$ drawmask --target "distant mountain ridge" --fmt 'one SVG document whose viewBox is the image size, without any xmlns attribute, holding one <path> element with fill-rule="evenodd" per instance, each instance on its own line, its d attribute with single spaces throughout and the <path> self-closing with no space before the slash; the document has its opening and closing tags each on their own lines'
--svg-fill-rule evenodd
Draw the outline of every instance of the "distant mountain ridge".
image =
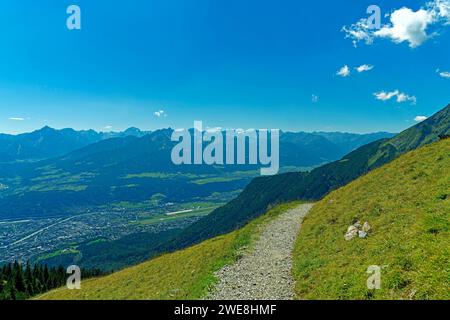
<svg viewBox="0 0 450 320">
<path fill-rule="evenodd" d="M 143 131 L 138 128 L 132 127 L 120 132 L 99 132 L 91 129 L 78 131 L 70 128 L 60 129 L 54 129 L 47 126 L 33 132 L 14 135 L 0 133 L 0 163 L 21 160 L 42 160 L 59 157 L 97 142 L 113 138 L 125 138 L 129 136 L 140 138 L 153 132 L 151 131 Z M 293 155 L 301 153 L 304 160 L 302 165 L 309 166 L 333 160 L 366 143 L 379 139 L 394 136 L 390 133 L 381 132 L 366 134 L 341 133 L 337 132 L 315 132 L 311 133 L 301 132 L 282 132 L 280 140 L 286 145 L 285 152 L 281 156 L 286 165 L 296 165 L 290 160 Z M 296 147 L 294 153 L 290 153 L 289 146 Z M 171 128 L 155 130 L 154 132 L 163 132 Z"/>
<path fill-rule="evenodd" d="M 20 160 L 40 160 L 60 156 L 93 143 L 106 139 L 119 137 L 134 136 L 141 137 L 147 133 L 136 128 L 130 128 L 122 132 L 99 132 L 92 130 L 83 130 L 79 131 L 69 128 L 58 130 L 46 126 L 38 130 L 29 133 L 25 133 L 17 135 L 0 134 L 0 162 L 4 162 Z"/>
<path fill-rule="evenodd" d="M 244 188 L 254 175 L 239 172 L 257 171 L 260 167 L 255 165 L 217 166 L 202 165 L 198 166 L 177 166 L 171 162 L 171 151 L 175 143 L 171 141 L 172 129 L 162 129 L 151 132 L 145 132 L 132 128 L 123 133 L 115 134 L 120 136 L 104 138 L 104 134 L 93 131 L 80 132 L 80 137 L 88 135 L 90 139 L 77 139 L 77 143 L 90 141 L 94 142 L 60 156 L 32 163 L 0 164 L 0 183 L 10 187 L 0 193 L 0 216 L 13 213 L 17 216 L 35 216 L 57 212 L 61 213 L 76 207 L 98 205 L 121 201 L 143 201 L 158 193 L 164 194 L 169 201 L 198 197 L 206 197 L 215 192 L 230 192 Z M 314 167 L 337 159 L 343 155 L 349 147 L 341 147 L 319 134 L 301 132 L 297 133 L 282 132 L 280 138 L 280 163 L 287 170 L 296 170 L 300 167 Z M 47 134 L 52 137 L 64 133 L 63 137 L 75 135 L 75 131 L 70 129 L 59 131 L 47 127 L 29 135 L 42 136 Z M 345 138 L 357 144 L 378 138 L 380 133 L 363 135 L 345 134 Z M 197 179 L 216 177 L 217 182 L 204 184 L 196 183 Z M 380 134 L 391 136 L 387 132 Z"/>
</svg>

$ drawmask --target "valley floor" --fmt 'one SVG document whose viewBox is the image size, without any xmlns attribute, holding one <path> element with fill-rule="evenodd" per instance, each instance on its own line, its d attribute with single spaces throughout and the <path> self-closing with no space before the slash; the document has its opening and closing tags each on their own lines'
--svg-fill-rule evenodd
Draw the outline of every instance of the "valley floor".
<svg viewBox="0 0 450 320">
<path fill-rule="evenodd" d="M 243 256 L 233 264 L 226 266 L 215 274 L 219 280 L 214 290 L 206 299 L 211 300 L 289 300 L 294 299 L 294 280 L 292 276 L 292 252 L 297 235 L 303 219 L 312 207 L 312 204 L 303 204 L 282 214 L 266 225 L 260 237 L 255 243 L 250 251 L 243 253 Z"/>
</svg>

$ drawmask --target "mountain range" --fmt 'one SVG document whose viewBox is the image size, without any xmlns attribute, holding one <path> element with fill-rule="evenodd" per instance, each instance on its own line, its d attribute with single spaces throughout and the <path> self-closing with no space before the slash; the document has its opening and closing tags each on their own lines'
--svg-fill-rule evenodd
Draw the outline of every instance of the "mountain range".
<svg viewBox="0 0 450 320">
<path fill-rule="evenodd" d="M 438 140 L 450 134 L 450 105 L 428 119 L 410 128 L 392 138 L 382 139 L 360 147 L 346 155 L 339 160 L 326 164 L 309 172 L 290 172 L 270 177 L 259 177 L 252 180 L 241 194 L 225 205 L 215 210 L 189 226 L 167 237 L 146 243 L 145 250 L 133 256 L 133 262 L 139 262 L 163 253 L 176 251 L 240 228 L 246 225 L 279 204 L 297 200 L 304 201 L 317 201 L 332 191 L 385 164 L 390 162 L 402 154 Z M 90 262 L 84 261 L 88 267 L 97 266 L 99 262 L 106 263 L 105 257 L 115 250 L 115 246 L 122 245 L 118 239 L 117 244 L 111 243 L 90 250 L 92 255 Z M 58 259 L 45 261 L 49 263 L 70 263 L 71 257 L 66 256 L 64 260 Z M 130 252 L 124 255 L 129 256 Z"/>
<path fill-rule="evenodd" d="M 449 300 L 448 281 L 449 215 L 450 139 L 443 140 L 421 147 L 421 143 L 416 144 L 419 149 L 401 155 L 390 163 L 378 168 L 333 192 L 315 204 L 303 222 L 292 254 L 294 291 L 293 298 L 303 300 L 316 299 L 357 300 L 414 300 Z M 139 300 L 160 299 L 166 300 L 195 299 L 209 299 L 210 293 L 221 288 L 218 284 L 220 277 L 241 261 L 246 254 L 253 259 L 255 250 L 265 250 L 254 244 L 262 235 L 264 228 L 281 214 L 298 207 L 299 201 L 279 205 L 235 231 L 209 239 L 185 249 L 162 255 L 104 277 L 84 281 L 82 290 L 68 290 L 65 286 L 37 297 L 46 300 L 76 300 L 135 299 Z M 273 271 L 268 271 L 259 265 L 261 259 L 255 259 L 251 270 L 258 273 L 260 280 L 252 279 L 250 290 L 264 286 L 268 277 L 273 277 Z M 367 231 L 363 238 L 358 236 L 350 240 L 343 237 L 348 227 L 364 222 Z M 375 289 L 368 287 L 373 274 L 371 270 L 380 270 L 381 280 L 380 286 Z M 247 264 L 242 266 L 234 277 L 249 276 Z M 227 294 L 234 296 L 245 284 L 240 283 Z M 278 256 L 275 265 L 279 265 L 282 258 Z M 276 284 L 270 290 L 277 291 Z"/>
<path fill-rule="evenodd" d="M 253 165 L 239 166 L 177 166 L 172 163 L 170 155 L 175 143 L 170 140 L 173 129 L 164 129 L 148 132 L 133 128 L 117 133 L 100 133 L 92 130 L 86 131 L 76 131 L 72 129 L 55 130 L 45 126 L 40 130 L 31 133 L 14 136 L 10 135 L 2 135 L 0 139 L 0 154 L 3 160 L 0 166 L 0 216 L 4 218 L 19 217 L 39 217 L 57 214 L 69 214 L 76 208 L 103 205 L 121 201 L 134 202 L 146 201 L 156 194 L 163 194 L 169 203 L 204 198 L 218 192 L 234 192 L 242 189 L 256 176 L 258 167 Z M 385 132 L 364 135 L 341 133 L 300 133 L 282 132 L 280 138 L 280 160 L 283 171 L 298 170 L 305 167 L 310 168 L 338 159 L 354 148 L 374 140 L 393 135 Z"/>
<path fill-rule="evenodd" d="M 268 177 L 259 177 L 254 179 L 238 197 L 187 228 L 167 246 L 160 250 L 165 251 L 188 246 L 206 239 L 240 228 L 248 222 L 264 213 L 271 207 L 279 203 L 297 200 L 310 201 L 317 201 L 330 192 L 391 161 L 400 155 L 425 145 L 439 140 L 439 137 L 450 135 L 450 105 L 449 105 L 428 119 L 412 127 L 389 139 L 382 139 L 363 146 L 349 153 L 341 159 L 319 167 L 309 172 L 291 172 Z"/>
<path fill-rule="evenodd" d="M 131 136 L 142 136 L 147 133 L 135 128 L 130 128 L 122 132 L 99 132 L 92 130 L 86 130 L 78 131 L 69 128 L 58 130 L 46 126 L 38 130 L 29 133 L 25 133 L 17 135 L 4 134 L 0 134 L 0 163 L 20 160 L 25 161 L 35 161 L 60 156 L 93 143 L 106 139 L 113 138 Z"/>
<path fill-rule="evenodd" d="M 151 131 L 143 131 L 135 127 L 131 127 L 121 132 L 98 132 L 94 130 L 76 130 L 68 128 L 58 130 L 47 126 L 32 132 L 15 135 L 0 133 L 0 163 L 15 161 L 36 161 L 59 157 L 97 142 L 113 138 L 140 137 L 161 131 L 171 133 L 171 129 Z M 285 146 L 282 156 L 286 165 L 298 164 L 298 154 L 302 155 L 302 165 L 317 165 L 343 155 L 360 146 L 379 139 L 393 136 L 394 134 L 383 132 L 364 134 L 359 134 L 335 132 L 281 132 L 280 142 Z"/>
</svg>

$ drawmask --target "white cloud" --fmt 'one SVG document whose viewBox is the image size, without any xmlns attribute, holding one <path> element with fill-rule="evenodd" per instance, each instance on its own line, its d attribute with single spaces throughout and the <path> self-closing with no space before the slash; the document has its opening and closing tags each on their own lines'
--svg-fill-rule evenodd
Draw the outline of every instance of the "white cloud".
<svg viewBox="0 0 450 320">
<path fill-rule="evenodd" d="M 348 27 L 344 26 L 341 30 L 346 33 L 346 38 L 352 39 L 355 46 L 358 42 L 363 41 L 369 45 L 373 44 L 375 38 L 384 38 L 389 39 L 395 43 L 400 43 L 407 42 L 411 48 L 418 47 L 433 36 L 438 35 L 437 29 L 442 26 L 450 25 L 450 0 L 435 0 L 426 3 L 423 7 L 416 11 L 406 7 L 401 8 L 388 15 L 390 22 L 386 24 L 379 30 L 371 29 L 367 19 L 362 19 Z M 434 30 L 429 30 L 435 27 Z"/>
<path fill-rule="evenodd" d="M 344 77 L 346 77 L 350 75 L 350 68 L 346 65 L 344 66 L 339 70 L 338 70 L 336 74 L 339 76 Z"/>
<path fill-rule="evenodd" d="M 391 24 L 386 25 L 374 33 L 375 36 L 390 39 L 396 43 L 408 42 L 410 47 L 413 48 L 417 47 L 424 43 L 430 37 L 427 33 L 428 26 L 434 23 L 434 16 L 432 12 L 422 9 L 415 11 L 405 7 L 405 8 L 400 9 L 393 12 L 390 17 Z"/>
<path fill-rule="evenodd" d="M 372 65 L 365 64 L 355 68 L 359 73 L 369 71 L 373 69 L 375 67 Z"/>
<path fill-rule="evenodd" d="M 375 98 L 378 100 L 385 101 L 390 100 L 395 97 L 396 97 L 397 104 L 398 103 L 411 102 L 411 104 L 415 104 L 417 103 L 417 99 L 415 96 L 411 96 L 407 94 L 403 93 L 398 90 L 393 91 L 389 92 L 383 91 L 375 93 L 374 94 Z"/>
<path fill-rule="evenodd" d="M 450 72 L 446 71 L 440 71 L 438 68 L 437 72 L 439 75 L 440 76 L 444 78 L 450 79 Z"/>
<path fill-rule="evenodd" d="M 113 126 L 109 125 L 108 125 L 103 128 L 109 130 L 113 128 Z"/>
<path fill-rule="evenodd" d="M 167 115 L 165 111 L 164 110 L 160 110 L 155 112 L 154 111 L 154 115 L 159 118 L 162 117 L 166 117 Z"/>
<path fill-rule="evenodd" d="M 350 27 L 344 26 L 341 31 L 346 33 L 346 37 L 344 38 L 349 38 L 353 40 L 353 44 L 356 48 L 358 42 L 363 41 L 368 45 L 374 44 L 373 43 L 374 39 L 373 35 L 373 31 L 369 26 L 368 20 L 366 19 L 360 19 L 359 21 L 354 24 L 353 23 Z"/>
<path fill-rule="evenodd" d="M 414 120 L 417 122 L 421 122 L 426 120 L 427 119 L 429 118 L 425 116 L 416 116 Z"/>
<path fill-rule="evenodd" d="M 410 102 L 415 105 L 417 102 L 417 98 L 414 96 L 410 96 L 404 93 L 399 93 L 397 96 L 397 102 L 400 103 L 406 102 Z"/>
<path fill-rule="evenodd" d="M 9 120 L 16 121 L 24 121 L 25 119 L 26 118 L 18 117 L 10 117 Z"/>
<path fill-rule="evenodd" d="M 427 9 L 434 13 L 435 17 L 437 20 L 441 20 L 445 25 L 450 25 L 450 0 L 437 0 L 427 3 Z"/>
<path fill-rule="evenodd" d="M 397 89 L 396 91 L 390 92 L 386 92 L 382 91 L 374 94 L 376 98 L 376 99 L 384 101 L 389 100 L 393 97 L 397 95 L 398 95 L 399 91 Z"/>
</svg>

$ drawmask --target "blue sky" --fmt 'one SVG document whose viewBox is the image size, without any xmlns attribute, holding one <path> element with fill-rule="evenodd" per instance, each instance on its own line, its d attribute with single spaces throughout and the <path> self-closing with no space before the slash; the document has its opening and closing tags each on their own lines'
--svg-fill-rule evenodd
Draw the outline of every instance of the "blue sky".
<svg viewBox="0 0 450 320">
<path fill-rule="evenodd" d="M 383 30 L 352 33 L 341 30 L 361 31 L 356 23 L 369 16 L 366 11 L 372 0 L 321 1 L 211 0 L 130 0 L 126 1 L 86 0 L 3 0 L 0 4 L 0 132 L 15 133 L 30 131 L 46 125 L 58 128 L 71 127 L 78 129 L 120 130 L 133 126 L 149 130 L 164 127 L 193 127 L 193 120 L 202 120 L 205 126 L 239 128 L 269 128 L 300 131 L 345 131 L 350 132 L 399 131 L 414 124 L 416 116 L 430 116 L 450 102 L 450 17 L 446 16 L 449 0 L 409 1 L 377 1 L 382 13 Z M 80 6 L 82 14 L 82 30 L 68 30 L 66 26 L 66 8 L 73 3 Z M 365 66 L 370 71 L 358 72 L 355 67 Z M 426 4 L 431 1 L 435 7 Z"/>
</svg>

